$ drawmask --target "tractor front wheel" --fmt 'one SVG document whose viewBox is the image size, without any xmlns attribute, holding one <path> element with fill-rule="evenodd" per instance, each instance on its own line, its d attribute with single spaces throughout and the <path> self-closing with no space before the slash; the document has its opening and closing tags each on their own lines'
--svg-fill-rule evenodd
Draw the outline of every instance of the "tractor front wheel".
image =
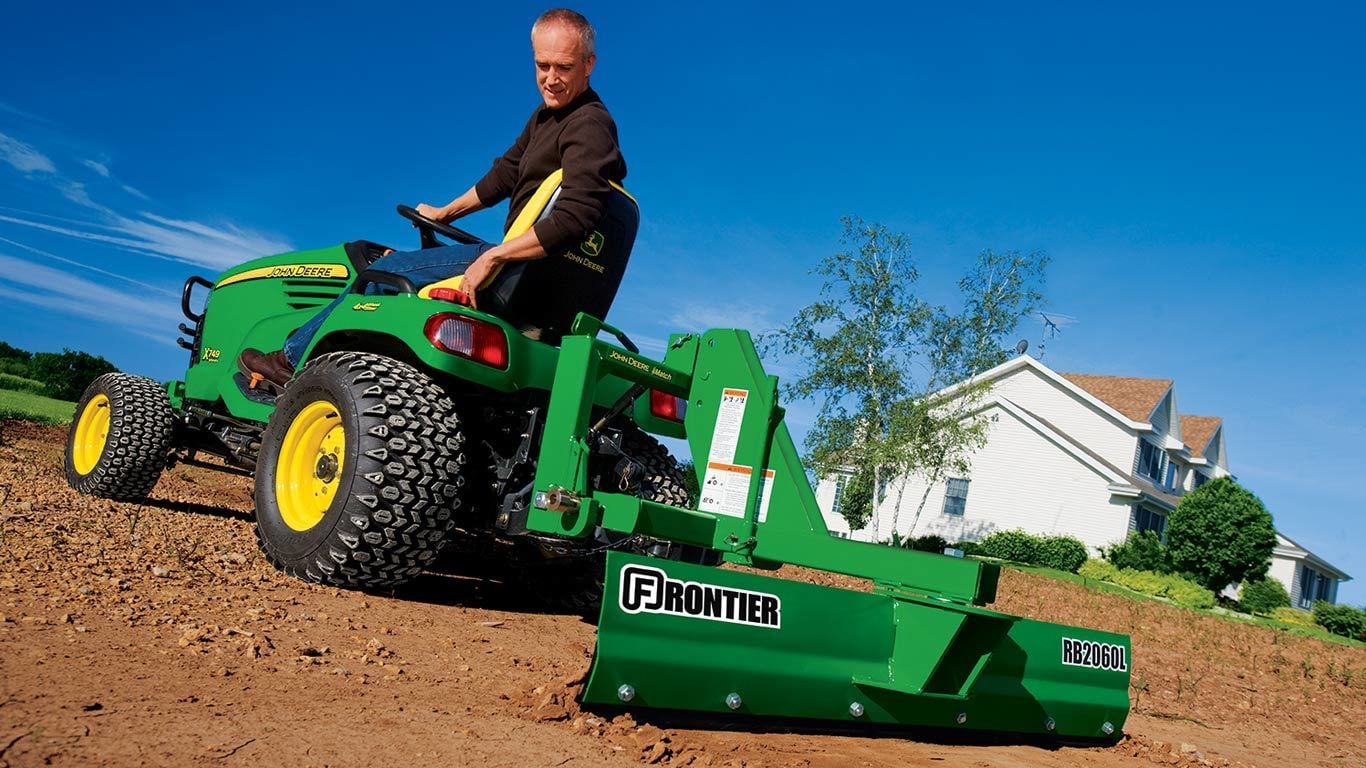
<svg viewBox="0 0 1366 768">
<path fill-rule="evenodd" d="M 465 478 L 464 434 L 452 400 L 432 378 L 408 365 L 380 355 L 344 352 L 325 355 L 307 364 L 281 395 L 264 434 L 257 467 L 255 492 L 258 542 L 269 561 L 280 570 L 304 580 L 348 588 L 372 589 L 396 586 L 414 577 L 436 557 L 454 526 Z"/>
<path fill-rule="evenodd" d="M 88 386 L 76 408 L 66 445 L 64 468 L 68 483 L 79 492 L 120 501 L 141 499 L 150 492 L 166 465 L 174 434 L 174 413 L 165 389 L 153 380 L 121 373 L 110 373 L 99 376 Z"/>
</svg>

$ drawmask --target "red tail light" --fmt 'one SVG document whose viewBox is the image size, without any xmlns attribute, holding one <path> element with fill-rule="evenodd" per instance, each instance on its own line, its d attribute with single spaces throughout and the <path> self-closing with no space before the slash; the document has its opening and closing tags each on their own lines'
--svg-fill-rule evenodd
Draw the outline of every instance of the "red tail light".
<svg viewBox="0 0 1366 768">
<path fill-rule="evenodd" d="M 425 324 L 424 334 L 437 349 L 504 370 L 508 365 L 508 345 L 506 336 L 501 328 L 495 325 L 460 314 L 444 313 L 431 316 Z"/>
<path fill-rule="evenodd" d="M 650 390 L 650 411 L 653 416 L 680 423 L 684 421 L 686 410 L 686 400 L 658 390 Z"/>
</svg>

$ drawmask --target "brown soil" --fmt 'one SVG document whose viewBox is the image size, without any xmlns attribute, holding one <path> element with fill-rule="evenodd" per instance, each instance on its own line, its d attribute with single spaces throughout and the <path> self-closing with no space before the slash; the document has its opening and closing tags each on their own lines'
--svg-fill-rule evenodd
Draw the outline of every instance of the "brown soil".
<svg viewBox="0 0 1366 768">
<path fill-rule="evenodd" d="M 812 731 L 756 722 L 673 720 L 653 713 L 584 712 L 573 699 L 590 660 L 595 629 L 578 616 L 530 613 L 521 597 L 495 580 L 457 572 L 426 575 L 392 596 L 367 595 L 302 584 L 272 571 L 257 553 L 252 530 L 250 486 L 244 478 L 184 467 L 169 471 L 146 504 L 114 503 L 78 495 L 66 487 L 60 466 L 64 430 L 11 421 L 0 425 L 0 766 L 61 765 L 594 765 L 747 766 L 952 765 L 993 766 L 1284 765 L 1363 766 L 1366 758 L 1355 731 L 1366 714 L 1366 652 L 1203 616 L 1155 602 L 1138 602 L 1019 572 L 1004 573 L 998 610 L 1127 633 L 1134 638 L 1134 708 L 1125 739 L 1112 747 L 1052 747 L 1015 743 L 936 743 L 925 738 Z M 784 569 L 789 577 L 859 588 L 858 584 L 825 574 Z"/>
</svg>

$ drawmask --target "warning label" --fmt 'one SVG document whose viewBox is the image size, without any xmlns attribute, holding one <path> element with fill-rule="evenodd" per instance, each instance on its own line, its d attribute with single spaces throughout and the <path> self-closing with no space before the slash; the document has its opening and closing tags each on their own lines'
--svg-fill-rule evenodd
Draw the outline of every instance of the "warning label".
<svg viewBox="0 0 1366 768">
<path fill-rule="evenodd" d="M 744 518 L 749 487 L 753 472 L 751 467 L 712 461 L 708 463 L 702 485 L 699 510 L 740 518 Z M 771 469 L 765 471 L 761 483 L 758 522 L 765 522 L 775 474 Z"/>
<path fill-rule="evenodd" d="M 732 464 L 735 459 L 741 425 L 749 391 L 740 389 L 723 388 L 708 459 L 709 463 Z"/>
</svg>

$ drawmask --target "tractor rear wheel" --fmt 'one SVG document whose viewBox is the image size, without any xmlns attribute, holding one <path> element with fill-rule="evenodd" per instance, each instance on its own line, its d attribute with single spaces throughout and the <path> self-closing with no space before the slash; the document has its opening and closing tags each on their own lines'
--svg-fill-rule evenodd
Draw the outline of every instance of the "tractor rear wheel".
<svg viewBox="0 0 1366 768">
<path fill-rule="evenodd" d="M 110 373 L 99 376 L 88 386 L 76 408 L 66 445 L 64 468 L 68 484 L 82 493 L 115 500 L 134 500 L 143 498 L 151 491 L 166 465 L 174 434 L 174 413 L 165 389 L 155 381 L 122 373 Z"/>
<path fill-rule="evenodd" d="M 258 541 L 267 559 L 279 570 L 305 580 L 347 588 L 374 589 L 400 585 L 420 573 L 443 548 L 461 505 L 465 474 L 464 432 L 453 402 L 437 382 L 412 366 L 380 355 L 345 352 L 328 354 L 308 363 L 280 396 L 264 434 L 257 467 L 255 492 Z"/>
</svg>

